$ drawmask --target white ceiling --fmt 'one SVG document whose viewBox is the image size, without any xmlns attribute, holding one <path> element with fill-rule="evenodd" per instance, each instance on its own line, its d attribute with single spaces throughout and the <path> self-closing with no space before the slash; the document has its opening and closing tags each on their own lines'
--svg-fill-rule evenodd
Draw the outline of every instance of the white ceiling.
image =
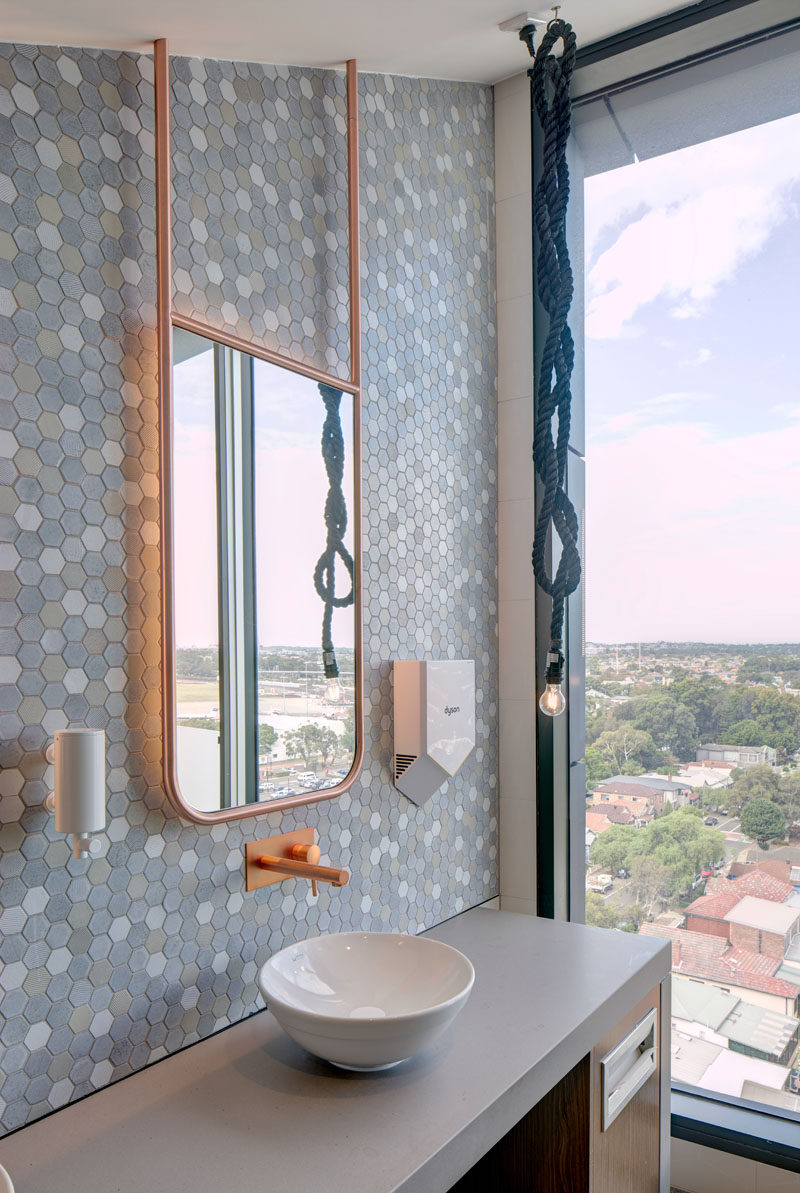
<svg viewBox="0 0 800 1193">
<path fill-rule="evenodd" d="M 2 40 L 148 51 L 154 38 L 167 37 L 171 53 L 239 60 L 334 67 L 350 57 L 357 58 L 360 70 L 486 82 L 493 82 L 527 68 L 527 53 L 515 34 L 499 32 L 497 24 L 523 10 L 520 0 L 348 0 L 52 0 L 1 0 Z M 583 45 L 688 4 L 688 0 L 565 0 L 559 14 L 571 22 Z M 540 0 L 535 0 L 529 12 L 540 13 Z"/>
</svg>

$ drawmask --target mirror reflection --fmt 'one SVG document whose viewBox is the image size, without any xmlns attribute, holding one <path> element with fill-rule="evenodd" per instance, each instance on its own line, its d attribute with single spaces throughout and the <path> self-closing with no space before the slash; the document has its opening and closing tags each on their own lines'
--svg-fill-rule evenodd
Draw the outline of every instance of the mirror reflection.
<svg viewBox="0 0 800 1193">
<path fill-rule="evenodd" d="M 354 504 L 352 396 L 193 333 L 173 328 L 173 433 L 172 500 L 174 551 L 173 589 L 178 783 L 183 797 L 196 811 L 211 811 L 317 791 L 339 785 L 353 766 L 356 750 L 352 511 Z"/>
</svg>

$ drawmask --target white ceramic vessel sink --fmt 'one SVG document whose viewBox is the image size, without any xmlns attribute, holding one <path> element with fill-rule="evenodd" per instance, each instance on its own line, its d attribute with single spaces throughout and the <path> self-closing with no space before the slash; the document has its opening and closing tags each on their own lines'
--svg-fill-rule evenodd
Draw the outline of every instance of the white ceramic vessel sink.
<svg viewBox="0 0 800 1193">
<path fill-rule="evenodd" d="M 270 1011 L 288 1034 L 311 1053 L 344 1068 L 362 1071 L 390 1068 L 427 1047 L 454 1018 L 466 1002 L 475 979 L 470 961 L 458 950 L 429 938 L 396 934 L 352 932 L 312 938 L 278 952 L 261 968 L 258 981 Z"/>
</svg>

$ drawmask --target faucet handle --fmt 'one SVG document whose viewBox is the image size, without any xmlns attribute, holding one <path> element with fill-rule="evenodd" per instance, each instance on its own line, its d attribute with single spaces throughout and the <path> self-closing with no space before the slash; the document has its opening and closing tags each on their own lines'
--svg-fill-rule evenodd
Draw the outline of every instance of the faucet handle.
<svg viewBox="0 0 800 1193">
<path fill-rule="evenodd" d="M 315 844 L 294 844 L 290 851 L 290 856 L 296 860 L 306 861 L 312 864 L 317 864 L 321 856 L 321 850 L 319 846 Z M 311 886 L 312 894 L 315 898 L 318 894 L 318 886 L 316 880 L 312 879 Z"/>
</svg>

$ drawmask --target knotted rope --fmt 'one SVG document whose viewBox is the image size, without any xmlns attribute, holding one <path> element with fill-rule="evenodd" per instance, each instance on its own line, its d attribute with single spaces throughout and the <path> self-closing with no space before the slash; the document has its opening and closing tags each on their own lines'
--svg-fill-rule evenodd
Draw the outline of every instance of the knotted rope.
<svg viewBox="0 0 800 1193">
<path fill-rule="evenodd" d="M 531 102 L 543 133 L 543 166 L 533 200 L 534 222 L 538 240 L 538 257 L 535 268 L 536 292 L 549 320 L 537 384 L 533 453 L 535 472 L 542 486 L 541 504 L 536 521 L 532 558 L 537 584 L 552 598 L 551 641 L 548 656 L 547 683 L 560 683 L 564 676 L 563 629 L 566 599 L 577 589 L 581 576 L 578 517 L 565 489 L 571 414 L 571 378 L 574 362 L 574 341 L 567 321 L 574 289 L 566 232 L 566 217 L 569 194 L 569 177 L 566 152 L 571 123 L 570 83 L 576 57 L 576 37 L 569 23 L 557 18 L 549 23 L 536 53 L 532 45 L 536 26 L 527 25 L 519 33 L 535 62 L 528 73 L 531 81 Z M 548 572 L 546 552 L 548 533 L 551 529 L 561 542 L 561 554 L 554 577 Z M 563 54 L 557 59 L 551 52 L 557 41 L 563 42 Z M 557 413 L 559 427 L 554 441 L 552 422 Z"/>
<path fill-rule="evenodd" d="M 354 603 L 354 562 L 343 541 L 347 525 L 347 509 L 342 487 L 344 471 L 344 443 L 340 415 L 341 390 L 320 382 L 319 389 L 327 412 L 322 433 L 322 454 L 326 469 L 329 485 L 324 514 L 327 536 L 326 546 L 314 569 L 314 587 L 324 604 L 322 628 L 323 673 L 328 680 L 339 676 L 339 670 L 332 638 L 332 609 L 346 607 Z M 350 576 L 350 591 L 346 596 L 337 597 L 335 591 L 335 566 L 337 554 Z"/>
</svg>

